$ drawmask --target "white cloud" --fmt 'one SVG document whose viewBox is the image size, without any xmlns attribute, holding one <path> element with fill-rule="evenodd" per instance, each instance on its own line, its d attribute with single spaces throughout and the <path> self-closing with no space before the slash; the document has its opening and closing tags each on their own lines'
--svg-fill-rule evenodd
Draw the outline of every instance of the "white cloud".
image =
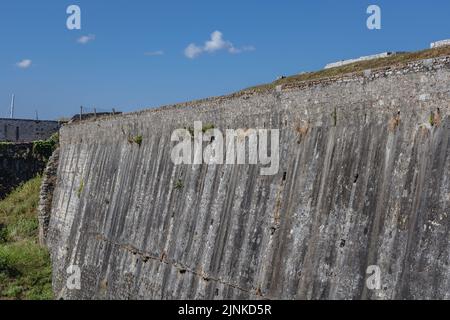
<svg viewBox="0 0 450 320">
<path fill-rule="evenodd" d="M 92 34 L 88 35 L 86 35 L 79 38 L 77 41 L 79 44 L 83 44 L 83 45 L 95 40 L 96 36 Z"/>
<path fill-rule="evenodd" d="M 144 55 L 149 56 L 159 56 L 164 55 L 164 51 L 160 50 L 157 51 L 145 52 Z"/>
<path fill-rule="evenodd" d="M 25 59 L 21 61 L 17 63 L 16 62 L 16 66 L 22 69 L 26 69 L 30 67 L 32 64 L 32 60 L 28 59 Z"/>
<path fill-rule="evenodd" d="M 219 31 L 214 31 L 211 35 L 211 40 L 205 42 L 204 51 L 212 53 L 213 52 L 224 49 L 231 49 L 234 47 L 233 46 L 230 42 L 226 41 L 223 40 L 223 34 Z"/>
<path fill-rule="evenodd" d="M 239 53 L 252 51 L 256 50 L 254 46 L 245 46 L 241 48 L 235 48 L 233 47 L 229 49 L 229 52 L 233 54 L 237 54 Z"/>
<path fill-rule="evenodd" d="M 184 52 L 186 57 L 193 59 L 199 56 L 204 52 L 209 53 L 213 53 L 217 51 L 225 50 L 232 54 L 236 54 L 241 53 L 247 51 L 252 51 L 256 49 L 252 46 L 246 46 L 241 48 L 237 48 L 229 41 L 223 40 L 223 34 L 219 31 L 214 31 L 211 35 L 211 39 L 205 42 L 204 46 L 197 46 L 196 44 L 192 43 L 186 48 Z"/>
<path fill-rule="evenodd" d="M 195 45 L 196 44 L 191 43 L 185 50 L 185 54 L 188 58 L 193 59 L 200 55 L 202 53 L 203 49 Z"/>
</svg>

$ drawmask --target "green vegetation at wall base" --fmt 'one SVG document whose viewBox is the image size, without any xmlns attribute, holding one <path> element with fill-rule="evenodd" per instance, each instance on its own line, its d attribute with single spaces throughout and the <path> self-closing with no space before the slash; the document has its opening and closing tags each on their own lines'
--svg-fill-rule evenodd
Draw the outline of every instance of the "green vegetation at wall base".
<svg viewBox="0 0 450 320">
<path fill-rule="evenodd" d="M 53 298 L 51 279 L 52 274 L 49 254 L 46 249 L 39 246 L 38 241 L 38 229 L 37 208 L 39 200 L 39 193 L 41 181 L 41 177 L 36 177 L 18 188 L 14 191 L 6 198 L 0 202 L 0 300 L 4 299 L 8 300 L 12 299 L 29 300 L 49 300 Z"/>
</svg>

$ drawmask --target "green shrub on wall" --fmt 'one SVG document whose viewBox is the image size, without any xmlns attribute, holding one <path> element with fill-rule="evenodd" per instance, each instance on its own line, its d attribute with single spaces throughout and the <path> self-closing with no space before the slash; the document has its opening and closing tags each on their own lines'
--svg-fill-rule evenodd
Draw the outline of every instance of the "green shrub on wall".
<svg viewBox="0 0 450 320">
<path fill-rule="evenodd" d="M 48 139 L 44 141 L 42 140 L 33 142 L 33 154 L 36 156 L 40 156 L 46 159 L 50 158 L 57 146 L 59 142 L 59 137 L 58 133 L 56 133 L 53 135 Z"/>
<path fill-rule="evenodd" d="M 133 142 L 140 146 L 141 146 L 143 139 L 144 138 L 140 135 L 139 135 L 135 137 L 134 136 Z"/>
<path fill-rule="evenodd" d="M 8 147 L 9 146 L 13 144 L 9 142 L 0 142 L 0 152 L 1 152 L 5 151 Z"/>
</svg>

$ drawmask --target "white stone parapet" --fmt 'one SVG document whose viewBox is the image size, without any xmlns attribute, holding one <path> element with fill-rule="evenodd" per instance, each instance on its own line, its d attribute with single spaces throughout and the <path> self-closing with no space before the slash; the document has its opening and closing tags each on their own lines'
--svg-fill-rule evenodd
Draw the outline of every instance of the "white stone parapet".
<svg viewBox="0 0 450 320">
<path fill-rule="evenodd" d="M 441 47 L 448 46 L 450 45 L 450 39 L 445 39 L 447 40 L 443 40 L 431 43 L 430 47 L 433 48 L 437 48 Z"/>
<path fill-rule="evenodd" d="M 334 67 L 339 67 L 357 62 L 365 61 L 370 60 L 381 58 L 383 58 L 391 56 L 396 55 L 404 52 L 384 52 L 382 53 L 361 57 L 354 59 L 343 60 L 336 62 L 330 63 L 325 66 L 325 69 L 336 68 Z"/>
</svg>

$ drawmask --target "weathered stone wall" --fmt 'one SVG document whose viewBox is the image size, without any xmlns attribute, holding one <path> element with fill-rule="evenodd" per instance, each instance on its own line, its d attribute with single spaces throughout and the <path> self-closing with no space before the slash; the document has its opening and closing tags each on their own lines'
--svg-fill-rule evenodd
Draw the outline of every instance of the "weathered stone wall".
<svg viewBox="0 0 450 320">
<path fill-rule="evenodd" d="M 40 140 L 47 140 L 52 135 L 58 131 L 60 127 L 60 123 L 57 121 L 46 121 L 32 120 L 10 119 L 4 119 L 0 118 L 0 141 L 15 142 L 30 142 Z"/>
<path fill-rule="evenodd" d="M 59 162 L 59 149 L 57 148 L 53 153 L 48 162 L 43 174 L 39 200 L 38 210 L 39 230 L 39 241 L 42 246 L 45 246 L 48 232 L 48 228 L 50 220 L 51 210 L 52 206 L 53 194 L 56 184 L 58 164 Z"/>
<path fill-rule="evenodd" d="M 67 126 L 61 130 L 61 153 L 47 242 L 52 256 L 56 297 L 90 299 L 228 299 L 233 298 L 256 299 L 450 299 L 449 242 L 450 174 L 449 116 L 450 110 L 450 58 L 441 58 L 352 76 L 292 85 L 280 91 L 243 93 Z M 222 131 L 228 128 L 280 128 L 280 172 L 273 176 L 259 176 L 259 165 L 174 166 L 169 157 L 174 144 L 169 141 L 173 130 L 192 125 L 197 120 L 213 124 Z M 365 285 L 367 266 L 378 265 L 381 271 L 381 290 L 368 290 Z M 65 272 L 70 264 L 81 267 L 81 290 L 68 290 L 65 284 L 69 275 Z M 142 144 L 130 143 L 130 137 L 142 135 Z"/>
<path fill-rule="evenodd" d="M 47 159 L 41 155 L 33 152 L 33 143 L 12 144 L 0 143 L 0 199 L 4 198 L 6 195 L 21 184 L 33 178 L 38 174 L 42 173 L 45 167 Z"/>
</svg>

